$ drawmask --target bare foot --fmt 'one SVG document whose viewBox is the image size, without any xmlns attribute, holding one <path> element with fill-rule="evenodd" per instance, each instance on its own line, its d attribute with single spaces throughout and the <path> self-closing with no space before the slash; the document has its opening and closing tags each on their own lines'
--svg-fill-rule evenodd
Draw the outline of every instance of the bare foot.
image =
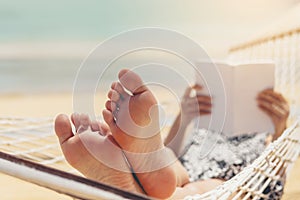
<svg viewBox="0 0 300 200">
<path fill-rule="evenodd" d="M 106 110 L 103 111 L 103 116 L 110 128 L 114 138 L 126 153 L 127 157 L 137 174 L 140 181 L 148 195 L 158 198 L 166 198 L 172 195 L 176 187 L 176 178 L 174 170 L 169 163 L 163 167 L 153 170 L 153 166 L 159 165 L 163 162 L 168 162 L 166 157 L 163 154 L 153 153 L 159 151 L 166 152 L 160 134 L 159 117 L 157 102 L 154 96 L 148 88 L 143 83 L 143 82 L 139 76 L 133 72 L 128 70 L 122 70 L 119 74 L 119 82 L 113 83 L 110 92 L 108 93 L 109 101 L 106 102 Z M 156 156 L 145 157 L 141 158 L 135 154 L 151 154 Z"/>
<path fill-rule="evenodd" d="M 70 122 L 66 115 L 58 115 L 55 121 L 55 131 L 60 143 L 64 155 L 69 164 L 75 168 L 88 178 L 129 191 L 138 193 L 142 193 L 140 188 L 136 183 L 131 174 L 108 167 L 106 163 L 104 164 L 93 155 L 99 153 L 108 157 L 112 160 L 117 161 L 121 166 L 126 167 L 126 164 L 121 150 L 114 148 L 111 144 L 115 141 L 110 134 L 108 127 L 97 122 L 91 122 L 87 116 L 81 115 L 72 115 L 72 121 L 77 129 L 82 128 L 80 134 L 73 134 Z M 91 148 L 87 149 L 85 143 L 88 142 Z M 87 131 L 89 125 L 91 131 Z"/>
</svg>

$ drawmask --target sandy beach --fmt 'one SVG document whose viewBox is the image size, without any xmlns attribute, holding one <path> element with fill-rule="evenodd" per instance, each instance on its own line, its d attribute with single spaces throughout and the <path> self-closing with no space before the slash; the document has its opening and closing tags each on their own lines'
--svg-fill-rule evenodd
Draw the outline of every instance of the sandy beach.
<svg viewBox="0 0 300 200">
<path fill-rule="evenodd" d="M 0 117 L 14 116 L 17 117 L 55 117 L 59 113 L 71 114 L 73 112 L 72 105 L 72 94 L 63 93 L 61 94 L 45 94 L 23 95 L 12 94 L 10 95 L 0 95 L 0 108 L 1 112 Z M 71 198 L 41 187 L 20 180 L 0 173 L 0 187 L 1 199 L 8 200 L 22 200 L 26 199 L 31 200 L 37 200 L 41 199 L 48 200 L 66 200 Z M 300 161 L 299 159 L 287 181 L 285 196 L 283 199 L 296 199 L 300 198 L 300 192 L 299 188 L 300 182 Z M 103 98 L 103 94 L 98 94 L 102 97 L 102 102 L 98 103 L 102 106 L 106 98 Z M 99 109 L 99 113 L 101 113 L 101 106 Z"/>
</svg>

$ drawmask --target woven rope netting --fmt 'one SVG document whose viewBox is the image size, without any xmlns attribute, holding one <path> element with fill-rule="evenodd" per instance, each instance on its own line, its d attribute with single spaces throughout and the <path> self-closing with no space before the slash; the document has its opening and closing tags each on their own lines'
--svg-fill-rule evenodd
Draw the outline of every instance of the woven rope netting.
<svg viewBox="0 0 300 200">
<path fill-rule="evenodd" d="M 65 160 L 60 149 L 58 141 L 53 132 L 53 120 L 44 118 L 45 119 L 15 118 L 0 118 L 0 151 L 31 161 L 32 161 L 66 171 L 78 174 Z"/>
<path fill-rule="evenodd" d="M 53 119 L 15 118 L 0 118 L 0 171 L 4 173 L 21 179 L 50 189 L 66 195 L 80 199 L 148 199 L 147 197 L 131 193 L 103 184 L 78 176 L 81 174 L 68 164 L 63 156 L 53 129 Z"/>
<path fill-rule="evenodd" d="M 263 62 L 270 61 L 275 63 L 275 90 L 283 94 L 283 95 L 288 101 L 290 105 L 290 120 L 291 122 L 295 121 L 300 114 L 300 28 L 293 30 L 273 35 L 260 40 L 256 40 L 234 48 L 230 50 L 229 58 L 229 62 L 239 64 L 248 63 Z M 300 15 L 298 19 L 299 21 Z"/>
</svg>

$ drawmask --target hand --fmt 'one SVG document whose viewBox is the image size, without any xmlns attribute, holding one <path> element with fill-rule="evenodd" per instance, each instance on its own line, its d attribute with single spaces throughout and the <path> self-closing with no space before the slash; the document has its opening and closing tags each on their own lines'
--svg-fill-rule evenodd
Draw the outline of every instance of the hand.
<svg viewBox="0 0 300 200">
<path fill-rule="evenodd" d="M 273 89 L 266 89 L 259 93 L 257 97 L 258 106 L 270 117 L 274 125 L 275 129 L 274 139 L 275 139 L 281 135 L 282 133 L 286 128 L 286 124 L 289 114 L 289 106 L 287 102 L 282 95 L 273 91 Z"/>
<path fill-rule="evenodd" d="M 194 86 L 187 88 L 184 94 L 183 98 L 181 102 L 181 115 L 183 123 L 189 124 L 194 118 L 199 116 L 202 115 L 207 115 L 211 113 L 212 104 L 211 101 L 211 97 L 200 93 L 201 89 L 202 91 L 202 86 L 198 85 L 194 85 Z M 192 90 L 195 90 L 196 94 L 193 98 L 190 95 L 192 91 Z"/>
</svg>

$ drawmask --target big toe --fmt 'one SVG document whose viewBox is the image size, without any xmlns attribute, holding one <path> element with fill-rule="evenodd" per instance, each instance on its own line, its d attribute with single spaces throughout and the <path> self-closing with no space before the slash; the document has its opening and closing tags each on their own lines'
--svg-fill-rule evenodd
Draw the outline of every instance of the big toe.
<svg viewBox="0 0 300 200">
<path fill-rule="evenodd" d="M 64 115 L 65 114 L 61 114 L 57 116 L 55 120 L 55 131 L 61 145 L 65 143 L 67 140 L 73 136 L 71 124 L 69 120 L 68 116 Z"/>
<path fill-rule="evenodd" d="M 124 69 L 119 72 L 119 79 L 122 85 L 133 94 L 137 94 L 142 93 L 147 90 L 147 88 L 144 84 L 140 76 L 133 72 L 133 71 L 126 69 Z"/>
</svg>

